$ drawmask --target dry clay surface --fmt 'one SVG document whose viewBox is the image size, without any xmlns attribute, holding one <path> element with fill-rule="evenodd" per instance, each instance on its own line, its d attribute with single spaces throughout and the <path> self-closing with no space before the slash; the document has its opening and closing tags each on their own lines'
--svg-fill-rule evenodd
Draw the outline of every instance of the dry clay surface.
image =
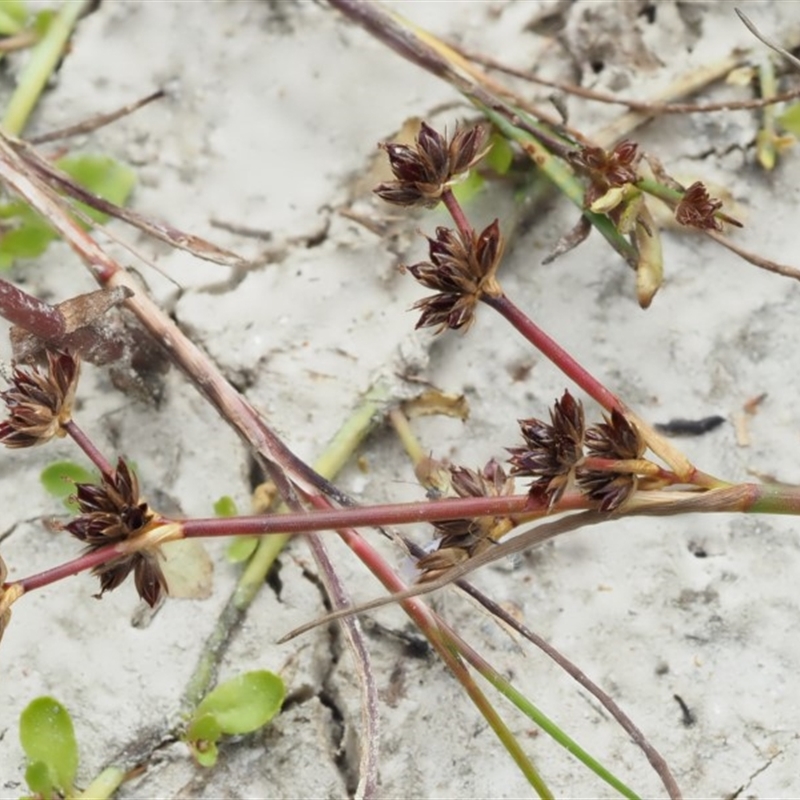
<svg viewBox="0 0 800 800">
<path fill-rule="evenodd" d="M 136 269 L 157 299 L 259 409 L 297 454 L 312 462 L 378 373 L 413 376 L 468 398 L 470 418 L 419 420 L 419 436 L 435 456 L 475 468 L 517 443 L 517 418 L 543 417 L 568 380 L 485 308 L 468 336 L 416 334 L 408 308 L 424 292 L 396 269 L 425 255 L 417 229 L 431 232 L 442 217 L 405 215 L 369 199 L 368 178 L 377 144 L 413 116 L 448 125 L 471 114 L 453 89 L 392 53 L 325 5 L 288 2 L 107 2 L 81 22 L 70 52 L 30 127 L 34 132 L 60 127 L 164 87 L 168 98 L 75 144 L 79 150 L 107 153 L 133 165 L 139 178 L 132 205 L 254 260 L 240 272 L 200 261 L 117 227 L 163 274 L 137 261 Z M 665 757 L 687 797 L 788 797 L 800 794 L 800 644 L 797 639 L 800 536 L 796 519 L 725 516 L 610 521 L 476 574 L 475 583 L 568 655 L 620 703 Z M 70 708 L 81 750 L 80 782 L 85 784 L 108 763 L 148 765 L 119 797 L 345 797 L 355 789 L 361 715 L 353 663 L 337 629 L 319 629 L 283 646 L 276 639 L 323 610 L 314 561 L 299 540 L 281 557 L 278 577 L 265 586 L 222 660 L 220 678 L 261 667 L 283 673 L 291 700 L 269 728 L 223 745 L 217 768 L 203 771 L 173 738 L 181 695 L 238 574 L 217 543 L 208 546 L 215 565 L 212 594 L 205 600 L 170 600 L 144 623 L 132 585 L 95 600 L 96 580 L 83 574 L 19 601 L 0 649 L 0 796 L 23 795 L 24 758 L 17 739 L 17 716 L 33 697 L 51 694 Z M 500 274 L 507 292 L 560 343 L 650 421 L 721 414 L 727 423 L 705 436 L 678 442 L 702 469 L 735 481 L 761 474 L 800 483 L 800 355 L 796 344 L 800 286 L 757 269 L 703 237 L 665 232 L 666 283 L 648 311 L 636 305 L 632 273 L 598 235 L 548 266 L 541 262 L 577 217 L 565 201 L 551 201 L 513 241 Z M 404 14 L 434 32 L 523 69 L 647 99 L 682 73 L 747 46 L 764 55 L 726 3 L 578 2 L 395 3 Z M 387 797 L 515 797 L 532 791 L 442 663 L 413 649 L 402 636 L 417 636 L 399 609 L 371 614 L 364 622 L 381 696 L 380 794 Z M 84 369 L 77 418 L 110 457 L 124 455 L 136 462 L 146 495 L 163 512 L 209 517 L 215 499 L 230 494 L 246 512 L 252 483 L 246 449 L 176 369 L 163 378 L 157 403 L 115 389 L 104 369 Z M 747 226 L 736 240 L 769 257 L 796 265 L 800 151 L 789 151 L 770 175 L 754 164 L 757 113 L 729 113 L 651 121 L 634 136 L 676 176 L 726 186 Z M 664 789 L 640 752 L 592 698 L 541 655 L 452 591 L 431 601 L 458 630 L 547 714 L 644 797 L 662 796 Z M 79 457 L 66 441 L 41 450 L 0 453 L 0 549 L 14 579 L 75 557 L 77 543 L 44 524 L 64 509 L 39 486 L 39 472 L 50 460 Z M 364 503 L 424 498 L 399 445 L 388 432 L 371 438 L 340 484 Z M 500 698 L 499 709 L 559 797 L 598 797 L 611 792 Z M 37 262 L 17 267 L 11 276 L 29 291 L 53 302 L 93 288 L 91 278 L 61 244 Z M 800 2 L 740 3 L 765 32 L 781 37 L 800 27 Z M 339 542 L 328 536 L 332 557 L 356 601 L 378 595 L 380 586 Z M 621 109 L 569 98 L 570 124 L 589 134 L 616 119 Z M 767 394 L 749 423 L 750 447 L 740 447 L 731 421 L 748 397 Z M 345 206 L 389 226 L 383 238 L 340 213 Z M 484 225 L 510 203 L 498 193 L 474 213 Z M 722 86 L 706 92 L 703 99 L 749 96 L 745 89 Z M 553 11 L 557 39 L 535 22 Z M 420 385 L 396 378 L 398 394 L 417 392 Z M 523 90 L 546 106 L 549 89 Z M 409 533 L 424 543 L 431 531 L 421 526 Z M 134 257 L 112 245 L 112 252 L 131 265 Z M 598 409 L 582 396 L 592 421 Z M 379 543 L 398 566 L 401 556 Z"/>
</svg>

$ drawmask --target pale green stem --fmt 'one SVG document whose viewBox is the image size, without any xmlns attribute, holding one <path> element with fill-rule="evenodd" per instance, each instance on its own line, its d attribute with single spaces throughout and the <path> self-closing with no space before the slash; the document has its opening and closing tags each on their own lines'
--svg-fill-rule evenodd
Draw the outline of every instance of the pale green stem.
<svg viewBox="0 0 800 800">
<path fill-rule="evenodd" d="M 215 679 L 218 665 L 233 631 L 265 582 L 266 576 L 281 551 L 291 537 L 287 535 L 261 537 L 258 545 L 242 573 L 232 594 L 218 619 L 214 629 L 206 642 L 201 658 L 185 689 L 182 704 L 183 711 L 188 714 L 206 693 Z M 365 395 L 357 408 L 335 435 L 314 466 L 318 473 L 329 479 L 333 478 L 343 467 L 361 443 L 380 421 L 382 412 L 391 399 L 389 379 L 380 377 Z"/>
<path fill-rule="evenodd" d="M 83 791 L 73 796 L 73 800 L 108 800 L 119 787 L 127 778 L 128 772 L 118 767 L 108 767 L 101 772 Z"/>
<path fill-rule="evenodd" d="M 57 15 L 52 21 L 46 34 L 31 51 L 28 63 L 22 73 L 17 87 L 8 104 L 1 125 L 4 132 L 13 135 L 19 135 L 24 128 L 32 111 L 64 52 L 67 44 L 76 24 L 88 5 L 88 0 L 69 0 L 63 3 Z"/>
</svg>

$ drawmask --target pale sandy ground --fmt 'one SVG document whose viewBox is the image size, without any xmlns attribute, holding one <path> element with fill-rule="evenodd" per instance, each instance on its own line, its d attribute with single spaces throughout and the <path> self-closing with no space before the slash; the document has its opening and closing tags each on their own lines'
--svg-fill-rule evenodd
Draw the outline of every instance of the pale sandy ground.
<svg viewBox="0 0 800 800">
<path fill-rule="evenodd" d="M 140 178 L 133 205 L 252 257 L 272 247 L 277 257 L 226 284 L 230 272 L 126 233 L 180 288 L 145 266 L 139 270 L 156 295 L 304 458 L 314 459 L 381 367 L 402 368 L 397 349 L 413 352 L 423 375 L 447 391 L 467 393 L 470 420 L 422 421 L 421 436 L 434 453 L 474 467 L 515 442 L 517 417 L 543 416 L 566 379 L 484 309 L 472 334 L 432 339 L 414 334 L 408 307 L 422 292 L 394 266 L 423 252 L 413 230 L 436 223 L 409 217 L 393 254 L 384 241 L 336 213 L 375 152 L 375 144 L 410 118 L 459 99 L 452 89 L 395 56 L 324 5 L 284 2 L 107 2 L 82 23 L 71 53 L 33 123 L 36 130 L 55 128 L 166 86 L 170 98 L 78 144 L 132 162 Z M 687 797 L 791 797 L 800 795 L 800 647 L 797 642 L 799 551 L 796 519 L 695 516 L 668 520 L 639 519 L 605 524 L 475 576 L 476 584 L 512 607 L 615 697 L 666 757 Z M 18 714 L 32 698 L 47 692 L 72 711 L 82 752 L 81 782 L 108 764 L 153 751 L 147 773 L 121 790 L 121 797 L 343 797 L 353 790 L 360 714 L 351 660 L 336 632 L 317 631 L 283 647 L 275 639 L 322 608 L 308 549 L 299 541 L 281 558 L 280 593 L 266 586 L 223 661 L 223 677 L 256 667 L 284 671 L 295 702 L 267 730 L 226 746 L 215 771 L 196 768 L 183 745 L 160 743 L 177 710 L 181 692 L 237 575 L 216 545 L 214 594 L 206 601 L 169 601 L 145 629 L 131 626 L 138 602 L 130 585 L 96 602 L 90 577 L 71 579 L 20 601 L 0 652 L 0 795 L 20 796 L 24 766 L 16 730 Z M 635 305 L 631 274 L 598 236 L 548 267 L 540 262 L 576 214 L 559 201 L 516 242 L 501 274 L 508 292 L 561 343 L 651 420 L 738 413 L 745 399 L 766 391 L 767 398 L 750 422 L 751 447 L 737 447 L 732 424 L 681 444 L 701 468 L 730 479 L 747 480 L 750 469 L 800 483 L 800 360 L 795 338 L 800 290 L 794 282 L 758 270 L 700 237 L 666 235 L 667 284 L 647 313 Z M 387 797 L 529 797 L 530 788 L 439 661 L 413 658 L 397 638 L 373 633 L 368 637 L 382 695 L 381 794 Z M 248 506 L 248 464 L 244 448 L 176 370 L 168 374 L 159 408 L 114 391 L 103 371 L 88 368 L 82 381 L 80 419 L 106 451 L 135 459 L 149 497 L 167 510 L 206 516 L 223 493 Z M 659 3 L 652 24 L 636 2 L 579 2 L 567 10 L 566 38 L 579 60 L 606 63 L 587 83 L 647 98 L 682 70 L 721 57 L 737 45 L 754 45 L 728 3 Z M 636 136 L 676 174 L 726 184 L 748 222 L 738 240 L 772 258 L 796 263 L 799 151 L 788 153 L 772 175 L 754 166 L 755 115 L 743 113 L 659 120 Z M 594 701 L 528 645 L 513 640 L 481 612 L 452 593 L 434 601 L 464 636 L 572 735 L 645 797 L 664 791 L 640 753 Z M 565 52 L 525 27 L 547 4 L 541 2 L 395 3 L 418 23 L 525 69 L 539 62 L 547 75 L 571 76 Z M 74 557 L 75 542 L 44 530 L 41 517 L 60 513 L 37 482 L 43 464 L 74 451 L 64 442 L 47 450 L 0 455 L 0 538 L 13 578 Z M 347 473 L 341 483 L 365 503 L 422 497 L 397 443 L 387 433 L 369 442 L 363 452 L 369 469 Z M 560 797 L 606 797 L 609 790 L 499 699 L 498 706 Z M 64 246 L 13 275 L 39 296 L 58 299 L 92 288 L 91 280 Z M 800 24 L 800 2 L 740 3 L 766 32 L 779 35 Z M 357 600 L 378 594 L 377 584 L 345 549 L 333 543 L 333 557 Z M 589 133 L 619 111 L 570 99 L 571 122 Z M 214 228 L 212 218 L 272 232 L 269 244 Z M 388 608 L 373 617 L 388 628 L 408 631 L 402 612 Z M 675 694 L 684 699 L 697 721 L 684 726 Z M 375 216 L 392 212 L 361 200 L 360 210 Z M 513 378 L 520 366 L 532 367 L 524 381 Z"/>
</svg>

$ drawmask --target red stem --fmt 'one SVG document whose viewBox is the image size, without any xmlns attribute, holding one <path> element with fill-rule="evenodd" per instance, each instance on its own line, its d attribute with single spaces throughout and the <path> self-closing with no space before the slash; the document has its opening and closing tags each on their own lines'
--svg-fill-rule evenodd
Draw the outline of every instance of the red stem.
<svg viewBox="0 0 800 800">
<path fill-rule="evenodd" d="M 110 561 L 115 557 L 122 555 L 118 549 L 118 545 L 112 544 L 82 555 L 72 560 L 24 579 L 3 584 L 3 589 L 14 583 L 22 586 L 25 592 L 34 590 L 56 582 L 64 578 L 73 576 L 82 572 Z"/>
<path fill-rule="evenodd" d="M 627 409 L 620 399 L 606 388 L 584 368 L 566 351 L 527 316 L 505 295 L 496 296 L 482 295 L 481 300 L 504 316 L 519 332 L 548 358 L 563 372 L 604 408 L 609 411 L 616 410 L 622 414 Z"/>
<path fill-rule="evenodd" d="M 106 479 L 111 480 L 115 471 L 112 466 L 84 432 L 71 418 L 70 420 L 62 424 L 63 428 L 67 433 L 83 451 L 92 462 L 100 471 Z"/>
<path fill-rule="evenodd" d="M 238 534 L 243 535 L 288 533 L 293 534 L 335 529 L 404 524 L 486 516 L 514 515 L 545 510 L 545 506 L 525 494 L 499 497 L 453 498 L 435 501 L 342 508 L 287 514 L 222 518 L 190 519 L 183 522 L 184 535 L 188 538 L 222 536 Z M 585 507 L 587 501 L 580 495 L 575 493 L 562 498 L 557 510 Z"/>
<path fill-rule="evenodd" d="M 459 230 L 465 243 L 469 244 L 474 240 L 474 231 L 458 201 L 450 189 L 446 188 L 442 193 L 441 199 Z"/>
</svg>

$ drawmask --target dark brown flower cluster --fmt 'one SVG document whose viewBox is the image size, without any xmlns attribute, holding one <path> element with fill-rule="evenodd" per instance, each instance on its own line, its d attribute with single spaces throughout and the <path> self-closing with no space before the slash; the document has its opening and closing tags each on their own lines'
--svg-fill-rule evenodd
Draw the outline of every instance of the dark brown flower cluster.
<svg viewBox="0 0 800 800">
<path fill-rule="evenodd" d="M 0 397 L 7 407 L 9 418 L 0 424 L 0 442 L 10 448 L 20 448 L 43 444 L 55 436 L 65 436 L 63 425 L 70 420 L 79 374 L 79 361 L 68 353 L 58 353 L 47 351 L 47 369 L 14 367 L 11 379 L 11 388 L 0 393 Z"/>
<path fill-rule="evenodd" d="M 711 198 L 706 188 L 702 182 L 697 181 L 688 188 L 675 210 L 675 218 L 680 224 L 706 230 L 722 231 L 722 225 L 715 215 L 722 207 L 723 203 L 719 199 Z"/>
<path fill-rule="evenodd" d="M 604 421 L 587 429 L 585 439 L 588 455 L 611 460 L 633 460 L 642 458 L 646 447 L 638 431 L 620 412 L 613 410 L 610 417 L 604 415 Z M 632 473 L 616 473 L 612 471 L 596 470 L 579 467 L 577 471 L 577 484 L 590 498 L 600 503 L 600 511 L 615 511 L 637 490 L 638 476 Z"/>
<path fill-rule="evenodd" d="M 566 391 L 550 412 L 551 420 L 550 424 L 535 418 L 518 421 L 527 446 L 508 449 L 511 454 L 509 461 L 512 475 L 532 476 L 534 480 L 531 485 L 531 494 L 546 497 L 551 506 L 559 500 L 574 474 L 575 468 L 583 453 L 583 446 L 585 431 L 583 405 Z"/>
<path fill-rule="evenodd" d="M 104 476 L 101 484 L 76 484 L 76 494 L 80 515 L 64 527 L 77 538 L 88 545 L 87 550 L 93 551 L 110 544 L 118 544 L 144 534 L 158 521 L 155 514 L 141 498 L 137 478 L 121 457 L 113 476 Z M 115 558 L 94 568 L 93 573 L 100 578 L 101 594 L 117 588 L 133 570 L 137 593 L 152 607 L 168 588 L 159 564 L 158 552 L 141 550 Z"/>
<path fill-rule="evenodd" d="M 469 327 L 474 318 L 475 307 L 482 295 L 497 296 L 502 292 L 495 276 L 502 257 L 503 241 L 497 219 L 480 233 L 473 233 L 469 241 L 461 232 L 443 227 L 437 227 L 435 238 L 428 237 L 430 262 L 421 262 L 406 268 L 424 286 L 436 290 L 436 294 L 419 301 L 412 307 L 422 311 L 416 328 L 437 326 L 437 333 L 447 328 L 456 329 Z"/>
<path fill-rule="evenodd" d="M 438 549 L 418 561 L 417 566 L 422 574 L 420 581 L 432 580 L 448 569 L 484 551 L 513 528 L 513 523 L 510 518 L 502 516 L 463 518 L 435 522 L 434 526 L 441 539 Z M 494 497 L 507 496 L 513 493 L 514 483 L 506 474 L 501 465 L 492 458 L 480 472 L 456 466 L 449 467 L 451 488 L 460 497 Z"/>
<path fill-rule="evenodd" d="M 435 207 L 440 200 L 442 193 L 454 177 L 470 169 L 485 153 L 486 131 L 480 126 L 457 130 L 450 140 L 423 122 L 413 147 L 395 143 L 384 143 L 380 145 L 387 153 L 395 181 L 381 184 L 373 191 L 388 202 L 404 206 L 419 206 Z"/>
<path fill-rule="evenodd" d="M 614 468 L 614 462 L 641 459 L 646 447 L 639 433 L 620 412 L 615 411 L 603 422 L 585 429 L 582 404 L 566 392 L 551 410 L 551 423 L 536 419 L 520 420 L 520 427 L 526 443 L 525 447 L 509 448 L 512 475 L 532 476 L 531 495 L 546 499 L 550 507 L 556 503 L 573 480 L 578 488 L 599 505 L 601 511 L 613 511 L 619 508 L 637 488 L 638 479 L 635 473 Z M 607 460 L 606 468 L 589 468 L 584 465 L 584 446 L 589 457 Z"/>
<path fill-rule="evenodd" d="M 584 198 L 584 204 L 587 208 L 612 188 L 635 183 L 637 179 L 636 166 L 638 159 L 638 145 L 630 140 L 622 140 L 610 153 L 601 147 L 585 146 L 570 155 L 570 162 L 588 177 L 590 182 Z"/>
</svg>

